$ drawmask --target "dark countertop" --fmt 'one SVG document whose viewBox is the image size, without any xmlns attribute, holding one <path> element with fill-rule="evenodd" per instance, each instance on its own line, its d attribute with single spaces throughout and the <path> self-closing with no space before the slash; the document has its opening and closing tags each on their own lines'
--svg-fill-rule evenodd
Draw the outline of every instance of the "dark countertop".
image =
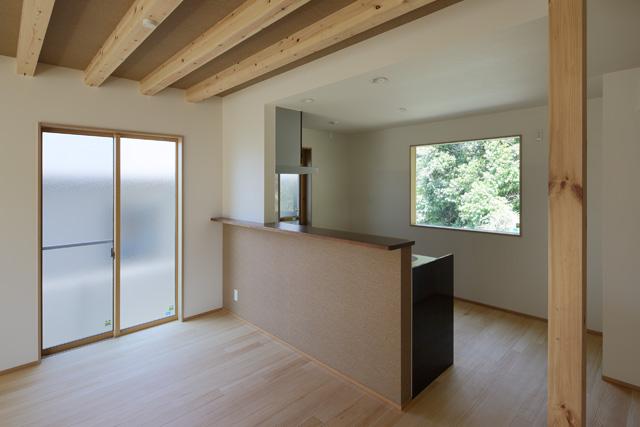
<svg viewBox="0 0 640 427">
<path fill-rule="evenodd" d="M 302 235 L 319 238 L 342 241 L 346 243 L 388 250 L 393 250 L 412 246 L 416 242 L 409 240 L 356 233 L 351 232 L 335 230 L 285 223 L 261 223 L 231 219 L 231 218 L 218 217 L 210 219 L 215 222 L 243 227 L 290 234 L 297 235 Z"/>
</svg>

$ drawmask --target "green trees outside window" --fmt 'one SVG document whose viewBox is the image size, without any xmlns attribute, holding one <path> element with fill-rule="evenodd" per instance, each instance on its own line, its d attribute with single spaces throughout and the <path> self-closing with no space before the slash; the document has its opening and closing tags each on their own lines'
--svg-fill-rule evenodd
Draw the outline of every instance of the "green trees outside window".
<svg viewBox="0 0 640 427">
<path fill-rule="evenodd" d="M 299 175 L 295 174 L 279 174 L 279 213 L 281 221 L 293 221 L 298 219 L 299 213 Z"/>
<path fill-rule="evenodd" d="M 417 146 L 412 147 L 413 193 L 413 204 L 412 221 L 414 225 L 445 227 L 520 235 L 521 196 L 520 181 L 521 171 L 520 152 L 521 136 L 506 137 Z"/>
</svg>

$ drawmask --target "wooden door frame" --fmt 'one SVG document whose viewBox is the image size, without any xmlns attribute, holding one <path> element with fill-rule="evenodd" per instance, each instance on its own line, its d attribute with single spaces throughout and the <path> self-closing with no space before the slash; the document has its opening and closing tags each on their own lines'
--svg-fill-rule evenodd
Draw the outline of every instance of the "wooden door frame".
<svg viewBox="0 0 640 427">
<path fill-rule="evenodd" d="M 310 196 L 310 174 L 301 174 L 299 180 L 299 217 L 298 221 L 300 225 L 309 225 L 310 203 L 311 203 Z M 312 148 L 308 147 L 301 147 L 301 165 L 304 167 L 309 167 L 312 163 Z"/>
<path fill-rule="evenodd" d="M 38 178 L 37 217 L 38 253 L 37 257 L 38 269 L 38 286 L 37 290 L 38 308 L 38 362 L 44 356 L 56 353 L 105 339 L 116 337 L 177 320 L 183 316 L 184 310 L 184 263 L 183 252 L 184 234 L 183 213 L 184 197 L 183 178 L 184 138 L 178 135 L 160 134 L 145 132 L 86 127 L 48 123 L 40 122 L 38 127 L 37 174 Z M 43 132 L 65 133 L 79 135 L 112 137 L 114 145 L 114 232 L 113 317 L 113 330 L 60 345 L 47 349 L 43 349 L 43 319 L 42 312 L 43 306 L 42 247 L 43 182 L 42 166 L 43 156 L 42 152 L 43 144 Z M 155 320 L 123 329 L 120 326 L 120 211 L 121 207 L 120 186 L 120 138 L 148 139 L 174 142 L 176 151 L 175 162 L 176 191 L 175 242 L 175 315 Z"/>
<path fill-rule="evenodd" d="M 549 76 L 549 118 L 550 140 L 549 163 L 549 240 L 548 244 L 549 270 L 548 297 L 548 399 L 547 408 L 548 426 L 586 426 L 586 225 L 587 221 L 586 204 L 586 30 L 586 0 L 549 0 Z"/>
</svg>

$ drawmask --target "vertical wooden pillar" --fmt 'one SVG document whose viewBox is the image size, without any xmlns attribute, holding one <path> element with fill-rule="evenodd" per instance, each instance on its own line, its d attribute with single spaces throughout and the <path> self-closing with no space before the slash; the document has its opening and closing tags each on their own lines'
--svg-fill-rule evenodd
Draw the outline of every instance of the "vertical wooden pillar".
<svg viewBox="0 0 640 427">
<path fill-rule="evenodd" d="M 550 117 L 549 200 L 549 274 L 548 385 L 548 425 L 553 426 L 586 426 L 585 357 L 586 255 L 586 41 L 586 0 L 549 0 L 550 72 L 549 106 Z"/>
</svg>

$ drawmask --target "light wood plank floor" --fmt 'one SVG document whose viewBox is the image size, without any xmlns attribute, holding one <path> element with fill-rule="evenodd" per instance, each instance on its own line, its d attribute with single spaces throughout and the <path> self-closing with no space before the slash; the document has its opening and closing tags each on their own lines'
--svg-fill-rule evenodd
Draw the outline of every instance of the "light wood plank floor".
<svg viewBox="0 0 640 427">
<path fill-rule="evenodd" d="M 305 426 L 335 425 L 352 426 L 540 426 L 545 425 L 546 373 L 546 326 L 543 322 L 463 302 L 455 302 L 455 365 L 419 396 L 406 413 L 400 413 L 255 330 L 227 313 L 220 312 L 185 323 L 177 322 L 48 357 L 40 365 L 0 377 L 0 426 Z M 601 337 L 588 336 L 589 426 L 640 426 L 640 394 L 601 381 Z"/>
</svg>

